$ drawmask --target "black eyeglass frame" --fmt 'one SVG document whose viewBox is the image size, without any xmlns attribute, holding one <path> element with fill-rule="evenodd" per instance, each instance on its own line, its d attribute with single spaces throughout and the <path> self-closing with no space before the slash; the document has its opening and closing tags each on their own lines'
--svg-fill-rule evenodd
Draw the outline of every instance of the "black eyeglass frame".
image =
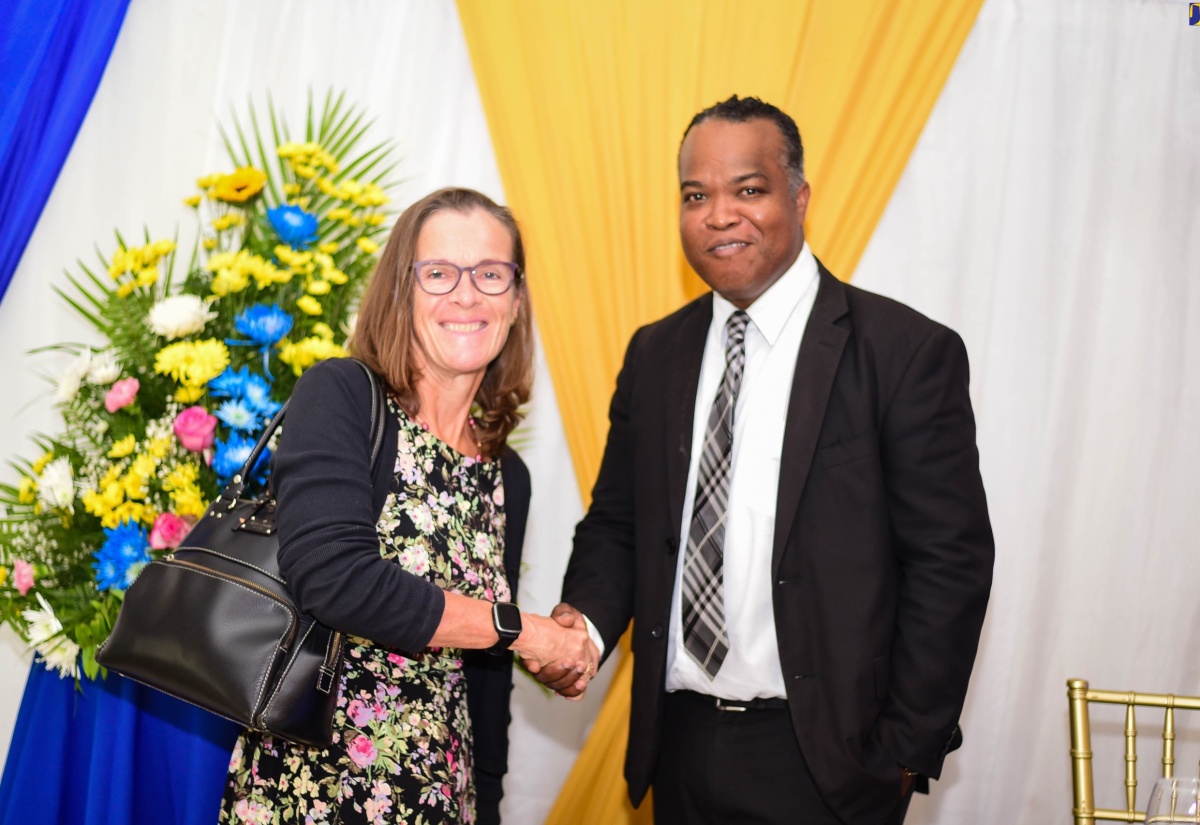
<svg viewBox="0 0 1200 825">
<path fill-rule="evenodd" d="M 505 294 L 521 280 L 522 274 L 519 266 L 514 261 L 488 260 L 481 261 L 470 267 L 462 267 L 452 262 L 434 259 L 428 260 L 414 261 L 412 265 L 413 274 L 419 288 L 428 294 L 435 295 L 444 295 L 452 293 L 459 285 L 464 271 L 470 273 L 471 282 L 475 289 L 484 295 L 497 296 Z M 428 289 L 422 281 L 419 270 L 423 265 L 435 264 L 449 268 L 453 268 L 457 274 L 451 286 L 443 292 L 435 292 Z M 476 278 L 477 270 L 489 265 L 496 265 L 511 269 L 512 279 L 502 292 L 489 292 L 481 288 Z"/>
</svg>

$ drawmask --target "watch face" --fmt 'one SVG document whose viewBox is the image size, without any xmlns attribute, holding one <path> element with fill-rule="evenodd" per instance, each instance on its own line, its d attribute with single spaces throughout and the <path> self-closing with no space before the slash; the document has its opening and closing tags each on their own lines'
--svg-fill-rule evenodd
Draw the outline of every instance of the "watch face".
<svg viewBox="0 0 1200 825">
<path fill-rule="evenodd" d="M 510 638 L 514 639 L 521 633 L 522 625 L 520 611 L 516 604 L 504 602 L 496 602 L 493 607 L 493 613 L 495 628 L 502 638 Z"/>
</svg>

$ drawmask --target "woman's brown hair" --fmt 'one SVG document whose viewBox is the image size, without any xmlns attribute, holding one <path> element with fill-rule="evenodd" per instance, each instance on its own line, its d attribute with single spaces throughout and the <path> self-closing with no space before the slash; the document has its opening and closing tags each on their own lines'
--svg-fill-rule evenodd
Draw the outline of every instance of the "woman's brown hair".
<svg viewBox="0 0 1200 825">
<path fill-rule="evenodd" d="M 436 213 L 447 209 L 465 213 L 480 209 L 504 224 L 511 236 L 518 276 L 511 289 L 519 290 L 518 312 L 502 350 L 488 366 L 476 396 L 476 430 L 484 455 L 498 457 L 509 435 L 523 417 L 520 407 L 529 400 L 532 381 L 533 330 L 529 296 L 525 276 L 525 256 L 520 230 L 510 211 L 477 191 L 463 188 L 446 188 L 431 193 L 407 208 L 396 222 L 377 267 L 365 291 L 350 345 L 351 352 L 379 373 L 403 407 L 412 414 L 420 413 L 416 386 L 421 377 L 416 358 L 417 341 L 413 315 L 414 292 L 417 288 L 413 269 L 418 237 L 426 221 Z"/>
</svg>

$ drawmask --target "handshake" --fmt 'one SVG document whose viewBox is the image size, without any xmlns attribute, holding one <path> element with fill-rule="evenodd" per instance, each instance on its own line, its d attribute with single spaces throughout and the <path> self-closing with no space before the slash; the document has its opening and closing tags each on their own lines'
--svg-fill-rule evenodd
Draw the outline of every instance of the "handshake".
<svg viewBox="0 0 1200 825">
<path fill-rule="evenodd" d="M 579 611 L 565 603 L 559 603 L 548 617 L 525 613 L 522 617 L 523 630 L 512 647 L 519 654 L 521 666 L 540 682 L 567 699 L 581 700 L 589 681 L 595 676 L 600 663 L 600 652 L 588 634 L 587 622 Z"/>
</svg>

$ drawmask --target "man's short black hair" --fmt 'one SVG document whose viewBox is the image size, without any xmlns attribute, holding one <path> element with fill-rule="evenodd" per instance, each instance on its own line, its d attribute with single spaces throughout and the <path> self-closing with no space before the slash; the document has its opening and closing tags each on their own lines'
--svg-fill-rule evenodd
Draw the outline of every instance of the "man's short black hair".
<svg viewBox="0 0 1200 825">
<path fill-rule="evenodd" d="M 798 128 L 794 120 L 779 108 L 756 97 L 740 97 L 735 94 L 729 98 L 703 110 L 692 119 L 684 133 L 684 139 L 696 125 L 710 119 L 716 119 L 734 122 L 745 122 L 758 119 L 770 120 L 778 127 L 785 141 L 786 153 L 783 164 L 788 173 L 789 183 L 794 194 L 804 182 L 804 167 L 803 146 Z"/>
</svg>

